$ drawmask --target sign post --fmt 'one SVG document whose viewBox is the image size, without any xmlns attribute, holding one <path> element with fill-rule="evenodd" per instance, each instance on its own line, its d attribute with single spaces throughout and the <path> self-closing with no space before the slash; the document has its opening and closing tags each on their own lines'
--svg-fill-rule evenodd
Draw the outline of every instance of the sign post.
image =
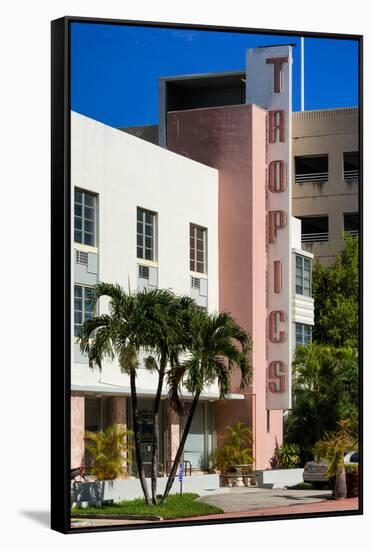
<svg viewBox="0 0 372 550">
<path fill-rule="evenodd" d="M 182 496 L 183 480 L 183 465 L 180 461 L 179 468 L 179 474 L 180 492 L 180 496 Z"/>
</svg>

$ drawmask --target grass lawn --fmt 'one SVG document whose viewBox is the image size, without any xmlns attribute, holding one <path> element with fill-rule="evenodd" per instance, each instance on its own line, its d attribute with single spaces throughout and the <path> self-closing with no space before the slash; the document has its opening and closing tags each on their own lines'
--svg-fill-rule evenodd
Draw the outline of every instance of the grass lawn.
<svg viewBox="0 0 372 550">
<path fill-rule="evenodd" d="M 140 498 L 128 501 L 124 501 L 110 505 L 103 505 L 100 507 L 92 506 L 82 509 L 78 508 L 74 508 L 71 512 L 72 517 L 76 516 L 103 515 L 117 516 L 126 515 L 151 515 L 160 516 L 167 519 L 190 517 L 220 513 L 223 513 L 223 509 L 198 501 L 199 495 L 191 493 L 184 493 L 182 496 L 178 495 L 169 495 L 165 503 L 161 505 L 151 506 L 146 505 L 145 500 Z"/>
</svg>

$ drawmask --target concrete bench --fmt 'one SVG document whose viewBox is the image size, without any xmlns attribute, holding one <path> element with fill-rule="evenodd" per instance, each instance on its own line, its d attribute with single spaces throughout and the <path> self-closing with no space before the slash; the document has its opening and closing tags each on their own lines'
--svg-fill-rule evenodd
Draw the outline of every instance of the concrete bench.
<svg viewBox="0 0 372 550">
<path fill-rule="evenodd" d="M 228 474 L 221 474 L 221 479 L 226 480 L 228 486 L 233 487 L 239 487 L 255 485 L 257 484 L 256 475 L 255 473 L 230 473 Z"/>
</svg>

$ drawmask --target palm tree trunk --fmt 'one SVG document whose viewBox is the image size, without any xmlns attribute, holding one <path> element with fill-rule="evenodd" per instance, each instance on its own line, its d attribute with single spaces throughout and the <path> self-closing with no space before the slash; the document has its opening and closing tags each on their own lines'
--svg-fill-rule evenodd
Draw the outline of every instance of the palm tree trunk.
<svg viewBox="0 0 372 550">
<path fill-rule="evenodd" d="M 344 465 L 342 467 L 337 470 L 335 481 L 334 494 L 334 499 L 344 499 L 348 496 L 347 495 L 346 474 Z"/>
<path fill-rule="evenodd" d="M 133 428 L 135 448 L 136 460 L 138 475 L 146 502 L 149 506 L 151 504 L 147 487 L 146 480 L 144 473 L 142 458 L 141 453 L 140 438 L 140 434 L 138 416 L 138 402 L 137 397 L 135 377 L 136 377 L 136 372 L 133 367 L 130 371 L 130 381 L 132 404 L 133 424 Z"/>
<path fill-rule="evenodd" d="M 166 360 L 162 357 L 160 364 L 158 383 L 157 390 L 154 402 L 153 413 L 153 434 L 152 443 L 151 466 L 151 480 L 152 502 L 155 506 L 157 503 L 157 473 L 159 456 L 158 458 L 159 440 L 159 412 L 161 397 L 166 365 Z"/>
<path fill-rule="evenodd" d="M 170 492 L 172 487 L 175 477 L 180 460 L 183 452 L 187 437 L 189 433 L 196 408 L 200 396 L 200 392 L 195 394 L 185 426 L 178 449 L 176 454 L 166 486 L 161 502 L 162 504 Z"/>
</svg>

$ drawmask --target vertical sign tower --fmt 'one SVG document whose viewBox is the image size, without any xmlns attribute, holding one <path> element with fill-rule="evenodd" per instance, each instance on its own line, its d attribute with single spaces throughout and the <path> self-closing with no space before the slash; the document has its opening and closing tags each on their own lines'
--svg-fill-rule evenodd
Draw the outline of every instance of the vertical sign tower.
<svg viewBox="0 0 372 550">
<path fill-rule="evenodd" d="M 291 187 L 292 179 L 291 144 L 292 134 L 291 130 L 292 118 L 292 45 L 282 45 L 251 49 L 247 50 L 246 67 L 246 103 L 258 105 L 267 111 L 266 138 L 266 208 L 267 292 L 266 359 L 266 409 L 271 410 L 283 410 L 291 408 L 291 353 L 292 349 L 291 338 L 292 333 L 291 326 L 292 269 L 291 264 Z"/>
</svg>

